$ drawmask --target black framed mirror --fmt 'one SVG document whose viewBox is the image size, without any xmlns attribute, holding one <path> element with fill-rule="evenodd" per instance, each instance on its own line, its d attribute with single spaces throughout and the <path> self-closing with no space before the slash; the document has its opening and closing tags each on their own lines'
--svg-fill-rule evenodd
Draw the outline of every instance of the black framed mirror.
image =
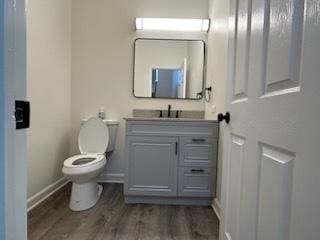
<svg viewBox="0 0 320 240">
<path fill-rule="evenodd" d="M 134 60 L 133 93 L 136 98 L 154 98 L 185 99 L 199 100 L 202 99 L 202 93 L 204 85 L 205 59 L 205 42 L 201 40 L 188 40 L 166 39 L 153 39 L 139 38 L 135 40 L 134 49 Z"/>
</svg>

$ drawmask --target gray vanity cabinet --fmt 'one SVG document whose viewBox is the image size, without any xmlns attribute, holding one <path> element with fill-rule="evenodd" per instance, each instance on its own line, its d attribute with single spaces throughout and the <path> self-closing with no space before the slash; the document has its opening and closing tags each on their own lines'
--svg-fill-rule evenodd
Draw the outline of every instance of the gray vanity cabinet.
<svg viewBox="0 0 320 240">
<path fill-rule="evenodd" d="M 216 121 L 171 119 L 156 119 L 128 118 L 126 121 L 126 168 L 124 189 L 125 203 L 146 203 L 169 204 L 185 204 L 210 205 L 215 194 L 216 176 L 217 145 L 218 137 L 218 124 Z"/>
<path fill-rule="evenodd" d="M 127 138 L 127 149 L 130 160 L 130 164 L 128 166 L 127 176 L 128 180 L 128 192 L 133 195 L 162 196 L 175 196 L 177 189 L 177 165 L 178 155 L 176 150 L 177 146 L 178 138 L 174 137 L 158 137 L 136 136 Z"/>
</svg>

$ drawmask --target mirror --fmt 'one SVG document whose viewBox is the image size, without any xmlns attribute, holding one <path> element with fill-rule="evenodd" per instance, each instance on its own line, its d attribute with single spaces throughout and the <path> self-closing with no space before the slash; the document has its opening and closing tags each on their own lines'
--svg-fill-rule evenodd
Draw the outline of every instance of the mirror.
<svg viewBox="0 0 320 240">
<path fill-rule="evenodd" d="M 194 99 L 198 100 L 202 98 L 202 92 L 204 80 L 204 69 L 205 47 L 204 41 L 198 40 L 179 40 L 157 39 L 136 39 L 135 44 L 134 71 L 134 81 L 133 92 L 135 97 L 142 98 L 162 98 L 185 99 Z"/>
</svg>

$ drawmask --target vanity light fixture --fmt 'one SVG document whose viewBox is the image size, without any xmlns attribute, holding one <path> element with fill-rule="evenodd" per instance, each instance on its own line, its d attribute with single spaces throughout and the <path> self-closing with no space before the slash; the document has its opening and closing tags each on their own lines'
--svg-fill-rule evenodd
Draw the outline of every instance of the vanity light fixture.
<svg viewBox="0 0 320 240">
<path fill-rule="evenodd" d="M 179 31 L 200 32 L 207 32 L 209 29 L 210 24 L 210 20 L 208 19 L 189 19 L 169 18 L 136 18 L 136 29 L 139 30 L 146 30 Z"/>
</svg>

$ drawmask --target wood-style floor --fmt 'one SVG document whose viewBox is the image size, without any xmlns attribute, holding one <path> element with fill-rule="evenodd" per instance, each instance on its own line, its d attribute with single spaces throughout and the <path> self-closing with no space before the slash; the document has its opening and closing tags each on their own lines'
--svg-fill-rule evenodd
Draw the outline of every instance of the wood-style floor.
<svg viewBox="0 0 320 240">
<path fill-rule="evenodd" d="M 103 194 L 97 205 L 88 210 L 80 212 L 73 212 L 68 207 L 68 203 L 71 185 L 69 185 L 33 209 L 28 214 L 28 240 L 121 240 L 129 240 L 133 239 L 146 240 L 194 240 L 205 239 L 218 240 L 218 220 L 210 207 L 152 205 L 136 204 L 128 205 L 124 203 L 121 184 L 105 184 Z"/>
</svg>

